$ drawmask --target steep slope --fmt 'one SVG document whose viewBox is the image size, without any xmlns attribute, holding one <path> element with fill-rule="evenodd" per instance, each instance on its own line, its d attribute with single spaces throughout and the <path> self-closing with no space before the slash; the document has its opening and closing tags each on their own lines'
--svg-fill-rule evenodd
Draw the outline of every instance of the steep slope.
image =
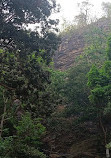
<svg viewBox="0 0 111 158">
<path fill-rule="evenodd" d="M 69 68 L 73 65 L 74 65 L 74 61 L 76 57 L 84 52 L 84 47 L 90 45 L 91 35 L 92 33 L 94 37 L 94 33 L 96 38 L 91 40 L 95 40 L 98 35 L 101 40 L 102 38 L 102 42 L 104 43 L 107 36 L 111 31 L 111 19 L 101 18 L 96 22 L 89 25 L 83 28 L 82 28 L 65 33 L 67 34 L 62 35 L 61 40 L 61 44 L 59 48 L 54 57 L 55 68 L 63 71 L 68 69 Z"/>
</svg>

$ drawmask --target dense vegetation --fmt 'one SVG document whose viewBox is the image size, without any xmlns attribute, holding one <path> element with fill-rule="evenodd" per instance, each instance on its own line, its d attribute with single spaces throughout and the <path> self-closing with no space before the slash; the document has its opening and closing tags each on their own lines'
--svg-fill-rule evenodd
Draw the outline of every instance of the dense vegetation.
<svg viewBox="0 0 111 158">
<path fill-rule="evenodd" d="M 44 155 L 41 148 L 41 142 L 40 138 L 45 132 L 45 127 L 41 124 L 46 120 L 40 120 L 43 118 L 49 117 L 53 110 L 55 106 L 54 99 L 51 93 L 48 89 L 50 82 L 50 72 L 48 67 L 52 60 L 52 56 L 57 47 L 59 40 L 57 36 L 54 32 L 57 24 L 57 20 L 53 20 L 49 18 L 52 12 L 58 11 L 55 1 L 41 1 L 37 0 L 27 1 L 13 0 L 15 1 L 6 0 L 2 0 L 0 3 L 0 63 L 0 120 L 0 157 L 12 158 L 17 157 L 34 157 L 45 157 L 45 153 Z M 38 28 L 33 31 L 26 29 L 29 24 L 38 24 Z"/>
<path fill-rule="evenodd" d="M 111 129 L 110 118 L 111 120 L 110 113 L 110 103 L 111 99 L 110 88 L 111 84 L 110 82 L 111 78 L 110 74 L 111 58 L 111 38 L 110 36 L 111 32 L 111 28 L 99 27 L 99 21 L 105 21 L 110 23 L 110 15 L 111 3 L 103 3 L 103 8 L 105 12 L 105 16 L 100 19 L 96 19 L 95 21 L 87 21 L 88 17 L 84 14 L 86 7 L 89 11 L 88 7 L 91 5 L 83 1 L 84 7 L 80 13 L 78 17 L 79 23 L 69 25 L 64 21 L 66 25 L 64 29 L 61 33 L 61 36 L 65 38 L 66 37 L 68 42 L 70 42 L 70 39 L 76 31 L 80 30 L 84 30 L 83 34 L 85 41 L 85 46 L 83 54 L 77 57 L 74 62 L 74 66 L 69 69 L 65 72 L 63 77 L 64 81 L 64 86 L 62 86 L 63 104 L 65 105 L 63 110 L 58 112 L 54 116 L 50 122 L 50 126 L 53 126 L 51 132 L 55 132 L 55 134 L 60 141 L 61 147 L 64 146 L 65 150 L 69 147 L 70 152 L 68 151 L 65 153 L 70 153 L 70 157 L 96 157 L 105 157 L 105 150 L 109 150 L 111 146 L 110 143 L 111 139 L 111 135 L 110 131 Z M 55 138 L 56 145 L 59 146 L 56 139 Z M 70 133 L 68 138 L 67 133 Z M 107 153 L 106 157 L 110 156 Z M 63 101 L 65 97 L 65 102 Z M 63 138 L 64 144 L 62 141 Z"/>
<path fill-rule="evenodd" d="M 0 5 L 0 88 L 0 158 L 40 158 L 51 157 L 51 154 L 57 154 L 56 157 L 64 156 L 70 158 L 75 157 L 105 157 L 105 150 L 111 148 L 111 99 L 111 28 L 109 27 L 108 31 L 103 30 L 95 25 L 98 20 L 92 21 L 89 16 L 88 12 L 92 5 L 85 1 L 78 5 L 80 8 L 80 14 L 75 19 L 77 20 L 75 25 L 68 26 L 59 36 L 56 34 L 57 28 L 58 20 L 50 19 L 50 15 L 54 12 L 60 11 L 55 1 L 56 0 L 34 0 L 30 1 L 26 0 L 1 0 Z M 77 57 L 74 66 L 63 72 L 54 69 L 52 60 L 54 52 L 56 51 L 60 42 L 60 36 L 71 36 L 72 32 L 80 29 L 84 27 L 85 46 L 83 54 Z M 111 4 L 109 3 L 102 3 L 106 16 L 101 18 L 110 22 Z M 36 24 L 36 29 L 34 30 L 27 29 L 30 24 Z"/>
</svg>

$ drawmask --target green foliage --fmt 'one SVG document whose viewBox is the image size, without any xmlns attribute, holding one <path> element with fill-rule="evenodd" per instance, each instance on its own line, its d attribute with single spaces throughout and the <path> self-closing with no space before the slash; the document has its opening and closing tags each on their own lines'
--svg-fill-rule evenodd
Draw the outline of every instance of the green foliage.
<svg viewBox="0 0 111 158">
<path fill-rule="evenodd" d="M 94 66 L 93 66 L 88 75 L 88 82 L 89 80 L 88 84 L 91 88 L 92 89 L 91 92 L 90 98 L 94 103 L 99 104 L 100 104 L 101 101 L 102 106 L 107 105 L 111 97 L 110 96 L 111 92 L 110 91 L 111 83 L 110 85 L 111 75 L 111 61 L 108 61 L 104 63 L 103 67 L 99 70 L 96 70 L 98 69 Z"/>
<path fill-rule="evenodd" d="M 44 49 L 45 51 L 44 55 L 42 56 L 44 60 L 47 60 L 47 64 L 49 64 L 52 59 L 51 58 L 54 52 L 57 48 L 58 42 L 59 44 L 59 39 L 57 35 L 54 32 L 54 30 L 57 30 L 56 25 L 58 24 L 58 20 L 53 20 L 48 17 L 51 15 L 52 11 L 56 11 L 57 7 L 55 0 L 50 0 L 52 1 L 45 0 L 41 2 L 38 0 L 27 1 L 17 0 L 10 2 L 7 1 L 9 0 L 2 0 L 0 3 L 1 8 L 0 15 L 0 22 L 1 20 L 0 27 L 0 47 L 4 49 L 4 48 L 9 50 L 7 51 L 13 52 L 19 50 L 21 57 L 23 57 L 27 54 L 29 54 L 34 51 L 39 51 Z M 27 25 L 31 24 L 35 24 L 35 22 L 38 26 L 38 28 L 32 31 L 33 30 L 27 30 Z M 18 6 L 22 6 L 23 7 L 18 7 Z"/>
<path fill-rule="evenodd" d="M 105 84 L 102 82 L 106 81 L 106 79 L 105 75 L 99 74 L 99 71 L 97 67 L 100 67 L 103 62 L 104 64 L 105 58 L 105 54 L 102 50 L 101 54 L 99 50 L 98 52 L 93 45 L 92 45 L 84 49 L 85 52 L 77 58 L 76 59 L 74 67 L 72 67 L 69 71 L 68 69 L 67 78 L 65 84 L 65 98 L 66 96 L 68 106 L 67 107 L 65 111 L 64 116 L 68 117 L 77 115 L 81 121 L 85 119 L 86 121 L 90 120 L 87 118 L 91 116 L 91 118 L 96 119 L 92 116 L 97 116 L 96 111 L 97 113 L 97 111 L 96 107 L 92 106 L 93 105 L 89 102 L 89 98 L 90 90 L 88 86 L 92 87 L 93 89 L 97 84 L 99 87 L 101 78 L 102 78 L 101 84 Z M 93 100 L 94 98 L 93 99 L 90 95 L 90 100 Z M 100 48 L 97 49 L 100 50 Z M 93 63 L 93 67 L 92 65 Z M 89 81 L 88 79 L 89 77 Z M 99 88 L 98 86 L 97 88 Z M 91 110 L 92 109 L 94 110 Z"/>
<path fill-rule="evenodd" d="M 108 124 L 109 124 L 111 117 L 110 118 L 111 110 L 111 61 L 106 61 L 101 68 L 96 68 L 96 66 L 93 66 L 88 74 L 88 84 L 91 89 L 90 92 L 89 98 L 92 104 L 92 106 L 96 108 L 97 109 L 96 111 L 97 117 L 97 121 L 99 124 L 98 129 L 99 127 L 100 133 L 105 143 L 105 146 L 110 139 L 110 128 Z"/>
<path fill-rule="evenodd" d="M 93 65 L 88 74 L 88 85 L 91 87 L 95 87 L 96 84 L 99 84 L 99 73 L 97 67 L 94 65 Z"/>
<path fill-rule="evenodd" d="M 111 60 L 111 37 L 109 37 L 107 43 L 107 49 L 106 50 L 108 59 Z"/>
<path fill-rule="evenodd" d="M 19 52 L 13 53 L 5 52 L 4 50 L 4 52 L 0 54 L 1 61 L 2 61 L 0 65 L 1 69 L 0 76 L 1 74 L 0 84 L 3 88 L 2 87 L 0 92 L 1 103 L 2 103 L 0 107 L 1 109 L 1 121 L 2 123 L 2 119 L 6 119 L 5 124 L 1 129 L 2 131 L 0 155 L 7 158 L 10 157 L 18 157 L 16 158 L 23 157 L 38 157 L 43 158 L 46 156 L 42 153 L 41 153 L 39 148 L 41 144 L 40 141 L 41 136 L 44 132 L 45 131 L 45 127 L 40 123 L 38 119 L 35 119 L 36 117 L 41 116 L 43 117 L 50 114 L 52 112 L 51 109 L 50 104 L 51 106 L 50 94 L 47 95 L 44 101 L 44 96 L 47 92 L 43 89 L 48 86 L 49 79 L 49 75 L 45 65 L 46 65 L 41 56 L 39 57 L 38 53 L 35 52 L 31 55 L 27 55 L 27 58 L 22 58 L 22 60 L 21 60 Z M 25 114 L 24 112 L 28 110 L 30 114 Z M 6 105 L 6 111 L 4 111 L 5 107 Z M 4 101 L 7 100 L 7 102 Z"/>
<path fill-rule="evenodd" d="M 12 136 L 2 139 L 0 139 L 0 152 L 1 158 L 4 158 L 2 157 L 6 158 L 10 158 L 11 157 L 7 154 L 10 152 L 12 152 L 13 148 L 12 150 L 13 138 Z"/>
<path fill-rule="evenodd" d="M 111 115 L 111 104 L 110 101 L 104 109 L 104 114 L 105 116 L 110 115 Z"/>
<path fill-rule="evenodd" d="M 5 137 L 0 139 L 0 155 L 3 157 L 9 158 L 14 157 L 18 157 L 16 158 L 23 157 L 30 157 L 35 158 L 33 157 L 45 158 L 45 155 L 41 152 L 39 151 L 40 145 L 40 139 L 42 135 L 43 135 L 45 131 L 45 127 L 40 123 L 39 119 L 32 119 L 29 113 L 26 113 L 22 118 L 20 121 L 18 121 L 17 125 L 14 125 L 14 132 L 15 134 L 11 136 Z"/>
<path fill-rule="evenodd" d="M 106 86 L 105 89 L 106 89 L 110 88 L 107 86 L 108 80 L 106 76 L 107 76 L 103 69 L 99 73 L 99 69 L 106 59 L 106 52 L 101 49 L 103 48 L 97 45 L 96 44 L 97 47 L 96 48 L 93 42 L 94 41 L 89 41 L 93 43 L 91 44 L 90 42 L 89 46 L 84 49 L 84 53 L 78 57 L 76 59 L 74 67 L 73 67 L 69 70 L 68 71 L 67 77 L 65 85 L 65 96 L 67 99 L 67 104 L 68 104 L 63 113 L 63 117 L 72 117 L 76 116 L 75 127 L 77 124 L 79 125 L 84 122 L 92 121 L 93 122 L 97 122 L 98 113 L 98 109 L 99 107 L 103 110 L 102 104 L 103 105 L 103 100 L 106 100 L 106 96 L 105 91 L 101 86 L 105 85 Z M 105 66 L 106 68 L 104 68 L 106 73 L 106 69 L 108 70 L 107 66 L 108 62 Z M 91 91 L 91 94 L 89 88 L 95 89 Z M 100 40 L 98 39 L 94 42 L 96 43 Z M 102 105 L 101 106 L 99 101 L 100 99 Z M 96 105 L 94 105 L 94 102 L 97 101 Z M 95 95 L 92 94 L 95 93 Z M 97 96 L 98 94 L 98 98 Z M 98 99 L 99 96 L 99 100 Z"/>
<path fill-rule="evenodd" d="M 50 2 L 46 0 L 45 2 L 45 0 L 40 3 L 39 0 L 33 1 L 35 0 L 29 1 L 16 0 L 11 2 L 10 2 L 2 0 L 0 3 L 1 5 L 1 10 L 0 14 L 1 24 L 0 26 L 1 32 L 0 40 L 1 38 L 9 40 L 9 39 L 11 36 L 13 40 L 17 42 L 17 38 L 21 38 L 22 41 L 24 37 L 25 36 L 23 36 L 25 32 L 23 34 L 23 24 L 25 25 L 38 23 L 39 24 L 41 29 L 42 29 L 42 35 L 44 32 L 43 33 L 44 28 L 46 30 L 57 24 L 57 21 L 52 19 L 48 18 L 51 14 L 54 9 L 56 12 L 57 6 L 55 0 L 51 0 Z M 33 32 L 29 35 L 32 37 L 31 35 L 35 33 Z M 17 37 L 16 39 L 16 35 L 20 35 Z M 23 7 L 18 7 L 18 6 L 22 6 Z M 20 31 L 17 31 L 18 30 Z"/>
<path fill-rule="evenodd" d="M 98 22 L 93 24 L 92 22 L 88 27 L 87 27 L 85 32 L 84 33 L 85 43 L 87 44 L 88 48 L 92 48 L 93 52 L 95 51 L 97 54 L 97 52 L 100 53 L 105 54 L 104 52 L 105 46 L 106 48 L 106 43 L 107 37 L 109 33 L 108 31 L 104 31 L 101 27 L 96 24 L 100 22 L 98 20 Z M 105 19 L 101 20 L 103 19 L 99 20 L 104 22 Z M 107 24 L 107 21 L 106 22 Z"/>
<path fill-rule="evenodd" d="M 39 120 L 40 119 L 36 119 L 32 120 L 30 115 L 31 114 L 27 113 L 21 118 L 23 119 L 19 121 L 17 126 L 15 126 L 15 128 L 17 132 L 18 138 L 22 138 L 23 140 L 23 142 L 27 142 L 28 144 L 32 144 L 39 145 L 37 141 L 39 140 L 41 136 L 44 132 L 45 131 L 45 127 L 42 125 L 41 124 Z"/>
<path fill-rule="evenodd" d="M 66 96 L 67 97 L 69 102 L 74 105 L 76 104 L 79 105 L 83 105 L 88 103 L 87 95 L 88 95 L 87 81 L 87 77 L 86 75 L 89 70 L 89 66 L 85 63 L 83 62 L 79 64 L 70 70 L 67 78 L 66 86 L 65 90 Z"/>
<path fill-rule="evenodd" d="M 25 108 L 34 111 L 34 115 L 38 116 L 42 115 L 42 117 L 46 115 L 50 115 L 52 107 L 51 106 L 50 92 L 47 92 L 46 89 L 48 86 L 50 82 L 49 76 L 49 72 L 46 65 L 46 61 L 42 57 L 43 51 L 42 53 L 34 52 L 30 55 L 28 55 L 21 59 L 20 52 L 12 53 L 6 52 L 4 51 L 0 56 L 1 64 L 0 62 L 1 73 L 0 71 L 1 78 L 0 83 L 7 91 L 8 89 L 8 94 L 11 98 L 12 95 L 21 100 L 23 105 L 24 104 L 26 105 Z M 45 96 L 45 100 L 43 99 Z M 44 109 L 43 107 L 44 105 Z"/>
<path fill-rule="evenodd" d="M 109 61 L 107 61 L 100 70 L 97 70 L 97 69 L 94 65 L 91 69 L 88 75 L 88 84 L 91 88 L 92 89 L 91 92 L 90 99 L 93 103 L 101 105 L 100 104 L 102 105 L 100 106 L 103 106 L 107 104 L 109 99 L 110 99 L 110 85 L 111 87 L 110 82 L 110 71 L 107 70 L 110 70 L 111 64 L 111 62 Z"/>
<path fill-rule="evenodd" d="M 51 93 L 55 99 L 55 100 L 57 103 L 58 104 L 62 103 L 62 100 L 64 103 L 65 99 L 65 84 L 67 76 L 67 73 L 65 72 L 60 71 L 51 69 L 49 70 L 51 74 L 51 83 L 48 88 L 48 91 L 51 91 Z"/>
<path fill-rule="evenodd" d="M 45 133 L 45 128 L 37 118 L 40 117 L 44 118 L 49 117 L 54 109 L 54 98 L 52 98 L 50 91 L 46 91 L 50 83 L 50 73 L 48 67 L 52 59 L 53 54 L 57 48 L 60 39 L 58 37 L 54 32 L 57 31 L 58 20 L 54 20 L 50 19 L 51 12 L 56 12 L 57 6 L 55 0 L 47 1 L 49 0 L 38 1 L 40 0 L 24 0 L 26 1 L 18 0 L 10 1 L 6 0 L 2 0 L 0 3 L 0 43 L 0 157 L 7 158 L 36 158 L 34 157 L 43 158 L 47 157 L 43 153 L 41 147 L 41 136 Z M 27 26 L 30 24 L 35 24 L 35 23 L 39 26 L 34 30 L 27 30 Z"/>
<path fill-rule="evenodd" d="M 111 149 L 111 142 L 107 144 L 106 147 L 107 149 Z"/>
</svg>

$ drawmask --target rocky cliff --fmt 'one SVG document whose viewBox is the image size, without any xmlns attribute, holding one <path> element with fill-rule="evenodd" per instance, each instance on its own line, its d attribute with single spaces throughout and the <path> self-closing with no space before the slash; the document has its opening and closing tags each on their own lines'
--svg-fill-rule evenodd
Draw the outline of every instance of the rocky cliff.
<svg viewBox="0 0 111 158">
<path fill-rule="evenodd" d="M 55 68 L 63 71 L 68 69 L 69 68 L 73 65 L 74 65 L 74 61 L 76 57 L 84 52 L 84 49 L 86 45 L 87 47 L 89 41 L 88 40 L 88 35 L 89 33 L 91 37 L 92 29 L 95 28 L 95 32 L 94 31 L 93 29 L 93 34 L 95 33 L 95 36 L 99 36 L 98 35 L 96 31 L 99 30 L 99 33 L 100 39 L 105 38 L 107 38 L 107 36 L 111 31 L 111 19 L 102 18 L 98 20 L 98 21 L 91 24 L 83 28 L 75 29 L 77 30 L 72 30 L 64 34 L 61 38 L 61 42 L 60 46 L 58 50 L 55 54 L 57 54 L 54 57 Z M 87 42 L 86 39 L 86 34 L 87 36 Z"/>
</svg>

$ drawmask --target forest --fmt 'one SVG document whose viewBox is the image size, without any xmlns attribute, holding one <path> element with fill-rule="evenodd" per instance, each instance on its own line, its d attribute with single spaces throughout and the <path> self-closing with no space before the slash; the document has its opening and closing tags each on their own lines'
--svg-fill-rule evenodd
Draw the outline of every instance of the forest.
<svg viewBox="0 0 111 158">
<path fill-rule="evenodd" d="M 111 142 L 111 58 L 111 2 L 103 2 L 102 6 L 104 14 L 99 18 L 90 16 L 90 8 L 94 6 L 86 0 L 78 4 L 79 10 L 79 14 L 74 19 L 74 23 L 69 24 L 65 19 L 60 32 L 59 27 L 59 19 L 54 19 L 52 14 L 56 14 L 61 11 L 60 5 L 54 0 L 1 0 L 0 3 L 0 158 L 110 158 Z M 28 26 L 33 26 L 33 30 Z"/>
</svg>

